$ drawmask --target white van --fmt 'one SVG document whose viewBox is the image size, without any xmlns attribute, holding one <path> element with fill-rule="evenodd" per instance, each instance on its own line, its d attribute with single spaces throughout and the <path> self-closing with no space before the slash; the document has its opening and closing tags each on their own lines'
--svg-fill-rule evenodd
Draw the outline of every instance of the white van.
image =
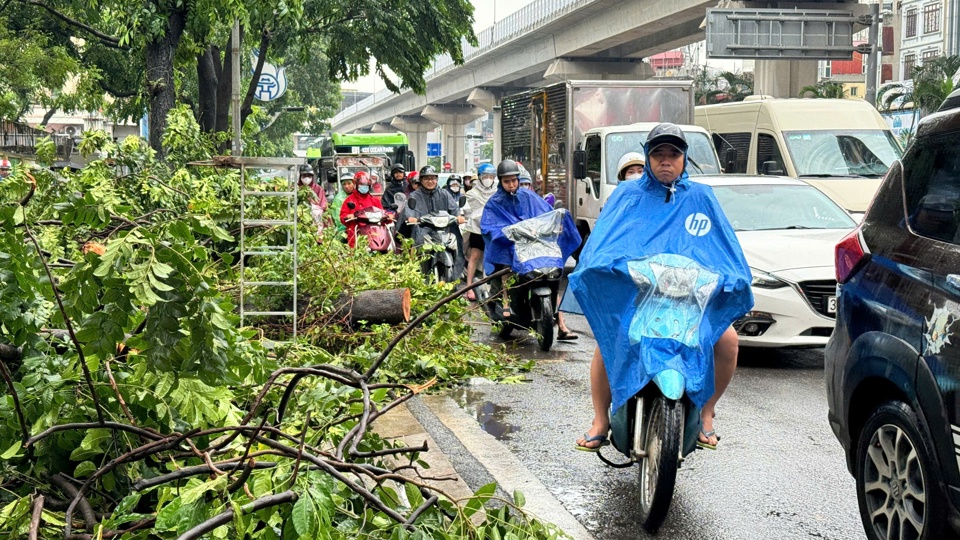
<svg viewBox="0 0 960 540">
<path fill-rule="evenodd" d="M 901 155 L 902 151 L 889 127 L 873 106 L 862 100 L 844 99 L 775 99 L 764 96 L 751 96 L 742 102 L 702 106 L 695 108 L 696 124 L 709 131 L 726 173 L 785 175 L 802 179 L 818 188 L 851 213 L 863 213 L 890 165 Z"/>
</svg>

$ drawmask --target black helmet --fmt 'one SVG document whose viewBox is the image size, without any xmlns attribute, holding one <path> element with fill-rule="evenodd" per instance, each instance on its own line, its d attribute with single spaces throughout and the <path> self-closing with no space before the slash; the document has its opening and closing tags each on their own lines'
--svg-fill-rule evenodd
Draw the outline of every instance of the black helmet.
<svg viewBox="0 0 960 540">
<path fill-rule="evenodd" d="M 428 165 L 421 168 L 418 176 L 422 183 L 422 178 L 425 176 L 434 176 L 439 177 L 437 170 L 432 165 Z"/>
<path fill-rule="evenodd" d="M 517 177 L 520 173 L 520 169 L 518 165 L 515 161 L 507 159 L 500 162 L 500 163 L 497 167 L 497 174 L 498 178 L 512 175 Z"/>
<path fill-rule="evenodd" d="M 393 164 L 390 170 L 391 175 L 398 171 L 404 173 L 405 175 L 406 171 L 404 165 L 400 163 L 397 163 Z"/>
<path fill-rule="evenodd" d="M 446 182 L 446 186 L 450 186 L 453 183 L 461 184 L 461 186 L 463 182 L 461 176 L 457 174 L 452 174 L 447 178 Z"/>
<path fill-rule="evenodd" d="M 300 176 L 307 175 L 313 175 L 315 176 L 314 170 L 310 164 L 305 164 L 307 165 L 301 165 L 299 171 Z"/>
<path fill-rule="evenodd" d="M 670 123 L 660 123 L 651 130 L 646 141 L 645 148 L 648 154 L 657 147 L 663 144 L 670 144 L 685 153 L 688 147 L 683 131 L 677 125 Z"/>
</svg>

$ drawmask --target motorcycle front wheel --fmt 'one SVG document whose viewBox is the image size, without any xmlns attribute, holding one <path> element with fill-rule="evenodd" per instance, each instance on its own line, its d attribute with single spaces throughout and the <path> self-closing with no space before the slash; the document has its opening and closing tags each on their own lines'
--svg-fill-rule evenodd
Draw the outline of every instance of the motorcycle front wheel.
<svg viewBox="0 0 960 540">
<path fill-rule="evenodd" d="M 640 520 L 642 528 L 653 535 L 660 528 L 669 510 L 675 486 L 682 439 L 683 405 L 658 394 L 652 401 L 648 416 L 646 432 L 646 456 L 640 460 Z"/>
<path fill-rule="evenodd" d="M 534 317 L 536 320 L 536 328 L 538 344 L 540 349 L 545 352 L 549 351 L 552 346 L 554 339 L 554 330 L 553 307 L 552 301 L 548 295 L 543 297 L 535 297 L 534 302 Z"/>
</svg>

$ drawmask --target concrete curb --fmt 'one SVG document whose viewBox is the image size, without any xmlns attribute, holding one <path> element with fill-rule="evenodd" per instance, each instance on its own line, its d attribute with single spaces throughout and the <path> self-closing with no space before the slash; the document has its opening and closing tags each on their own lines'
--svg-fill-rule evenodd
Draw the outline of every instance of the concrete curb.
<svg viewBox="0 0 960 540">
<path fill-rule="evenodd" d="M 516 490 L 522 491 L 526 500 L 524 510 L 539 518 L 555 525 L 576 540 L 593 540 L 593 536 L 562 505 L 549 491 L 503 444 L 490 434 L 482 430 L 475 419 L 467 413 L 449 397 L 444 395 L 421 396 L 421 400 L 454 435 L 467 450 L 487 471 L 496 481 L 501 489 L 510 495 Z"/>
</svg>

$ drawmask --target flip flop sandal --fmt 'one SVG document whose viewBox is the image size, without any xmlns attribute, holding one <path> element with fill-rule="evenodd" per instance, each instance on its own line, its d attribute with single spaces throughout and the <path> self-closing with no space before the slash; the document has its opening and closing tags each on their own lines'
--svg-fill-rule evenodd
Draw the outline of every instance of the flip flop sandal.
<svg viewBox="0 0 960 540">
<path fill-rule="evenodd" d="M 578 336 L 572 332 L 559 331 L 557 335 L 557 340 L 562 341 L 570 341 L 577 340 Z"/>
<path fill-rule="evenodd" d="M 711 450 L 717 450 L 717 444 L 709 444 L 709 442 L 702 441 L 698 435 L 697 443 L 697 447 L 704 449 Z M 706 432 L 701 429 L 700 434 L 703 435 L 708 441 L 710 437 L 715 436 L 717 437 L 717 441 L 719 444 L 720 439 L 719 435 L 716 434 L 715 430 L 713 430 Z"/>
<path fill-rule="evenodd" d="M 576 450 L 587 452 L 596 452 L 602 448 L 610 444 L 607 435 L 601 435 L 589 436 L 589 433 L 584 433 L 584 438 L 586 443 L 599 441 L 598 445 L 594 447 L 580 445 L 578 444 L 574 446 Z"/>
</svg>

